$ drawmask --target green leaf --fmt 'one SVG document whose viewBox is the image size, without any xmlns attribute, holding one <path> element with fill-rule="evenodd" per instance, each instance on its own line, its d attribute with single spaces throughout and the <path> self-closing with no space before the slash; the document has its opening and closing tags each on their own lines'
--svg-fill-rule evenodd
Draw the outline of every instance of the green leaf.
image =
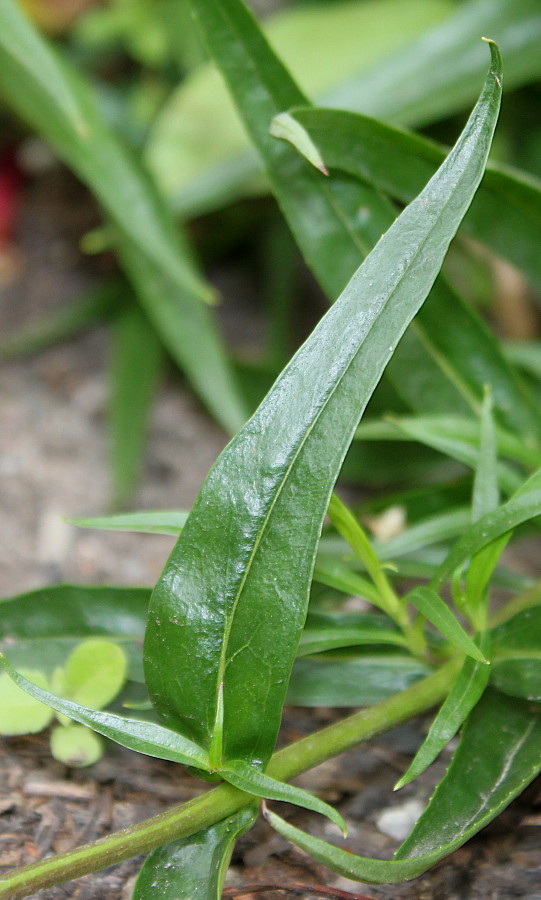
<svg viewBox="0 0 541 900">
<path fill-rule="evenodd" d="M 307 262 L 329 297 L 335 298 L 364 256 L 391 224 L 395 215 L 394 207 L 371 187 L 353 182 L 349 176 L 323 177 L 283 142 L 274 140 L 269 133 L 270 122 L 275 115 L 306 100 L 281 63 L 272 53 L 249 13 L 236 5 L 226 6 L 193 0 L 202 31 L 243 117 L 244 123 L 263 160 L 273 191 Z M 462 395 L 474 412 L 478 411 L 486 382 L 492 384 L 497 407 L 509 418 L 511 426 L 529 437 L 541 434 L 541 419 L 537 405 L 531 401 L 483 321 L 440 279 L 431 293 L 429 301 L 420 311 L 413 326 L 420 334 L 416 365 L 446 378 L 449 386 Z M 400 387 L 412 367 L 399 365 L 400 347 L 391 363 L 390 373 L 396 388 Z M 234 60 L 229 50 L 235 46 Z"/>
<path fill-rule="evenodd" d="M 395 537 L 383 542 L 374 542 L 374 549 L 380 559 L 388 560 L 414 553 L 419 550 L 461 535 L 471 520 L 471 512 L 469 507 L 462 506 L 437 515 L 428 517 L 416 523 Z"/>
<path fill-rule="evenodd" d="M 447 605 L 434 590 L 425 586 L 420 586 L 415 588 L 406 595 L 403 601 L 412 603 L 421 614 L 439 629 L 442 634 L 454 645 L 469 656 L 483 663 L 489 662 L 465 630 Z"/>
<path fill-rule="evenodd" d="M 109 713 L 91 709 L 71 701 L 56 696 L 49 691 L 34 684 L 13 669 L 3 654 L 0 654 L 0 663 L 13 682 L 33 697 L 60 713 L 84 725 L 129 749 L 152 756 L 203 769 L 208 769 L 208 757 L 202 748 L 175 732 L 149 722 L 126 718 Z"/>
<path fill-rule="evenodd" d="M 493 691 L 487 691 L 470 716 L 448 772 L 436 790 L 427 809 L 417 823 L 411 835 L 399 849 L 391 862 L 357 856 L 312 836 L 289 824 L 272 812 L 265 813 L 268 821 L 278 832 L 334 871 L 348 878 L 375 884 L 397 883 L 417 877 L 441 859 L 463 844 L 502 811 L 527 785 L 541 769 L 541 710 Z"/>
<path fill-rule="evenodd" d="M 345 836 L 347 829 L 344 819 L 337 810 L 305 790 L 277 780 L 263 773 L 241 760 L 229 760 L 226 767 L 219 769 L 219 774 L 227 781 L 239 789 L 264 799 L 276 800 L 290 803 L 319 813 L 327 818 L 339 828 Z"/>
<path fill-rule="evenodd" d="M 301 637 L 297 653 L 297 657 L 310 655 L 348 646 L 385 644 L 406 647 L 407 643 L 403 635 L 392 624 L 387 617 L 372 615 L 323 614 L 309 613 Z"/>
<path fill-rule="evenodd" d="M 19 595 L 0 602 L 0 648 L 19 669 L 37 664 L 49 673 L 84 639 L 95 637 L 106 637 L 122 645 L 130 663 L 130 678 L 141 669 L 141 649 L 151 589 L 139 588 L 90 587 L 83 585 L 58 585 Z"/>
<path fill-rule="evenodd" d="M 369 117 L 341 110 L 305 108 L 290 109 L 290 114 L 312 141 L 327 166 L 347 173 L 366 182 L 401 202 L 410 202 L 442 162 L 446 151 L 438 144 L 422 136 L 406 132 Z M 532 176 L 509 167 L 489 162 L 482 184 L 461 226 L 463 231 L 521 269 L 538 290 L 541 285 L 541 264 L 535 249 L 541 239 L 541 183 Z M 472 32 L 464 43 L 464 49 L 471 46 Z M 506 85 L 508 73 L 506 64 Z"/>
<path fill-rule="evenodd" d="M 92 765 L 100 759 L 103 754 L 103 743 L 100 737 L 93 731 L 83 725 L 59 725 L 52 731 L 50 741 L 51 753 L 54 758 L 68 766 L 77 767 L 83 767 Z"/>
<path fill-rule="evenodd" d="M 491 669 L 487 666 L 467 658 L 447 697 L 432 723 L 427 736 L 406 772 L 396 784 L 394 790 L 400 789 L 418 777 L 437 757 L 447 744 L 455 735 L 482 695 L 487 685 Z"/>
<path fill-rule="evenodd" d="M 476 80 L 482 78 L 483 58 L 480 46 L 472 46 L 472 36 L 488 34 L 500 44 L 506 60 L 506 88 L 512 88 L 539 76 L 541 66 L 537 50 L 541 33 L 541 24 L 537 0 L 468 0 L 456 6 L 452 15 L 427 30 L 400 50 L 379 61 L 348 84 L 342 85 L 327 98 L 330 105 L 343 109 L 353 109 L 404 124 L 419 125 L 444 118 L 472 102 Z"/>
<path fill-rule="evenodd" d="M 163 362 L 163 349 L 147 317 L 134 303 L 118 314 L 113 326 L 113 340 L 111 352 L 111 395 L 109 407 L 109 427 L 111 442 L 111 467 L 114 492 L 113 506 L 120 509 L 129 501 L 138 481 L 144 450 L 148 417 L 157 390 L 160 372 Z"/>
<path fill-rule="evenodd" d="M 494 647 L 494 663 L 492 669 L 492 682 L 499 690 L 511 695 L 533 700 L 541 700 L 541 607 L 535 606 L 520 612 L 493 630 L 492 635 Z"/>
<path fill-rule="evenodd" d="M 362 440 L 412 440 L 419 441 L 459 460 L 472 468 L 477 465 L 480 436 L 479 423 L 474 420 L 452 414 L 444 415 L 399 416 L 389 416 L 382 422 L 378 421 L 362 423 L 357 430 L 356 437 Z M 508 459 L 516 461 L 528 467 L 538 468 L 541 463 L 540 450 L 527 446 L 522 440 L 503 428 L 497 426 L 496 437 L 498 454 Z M 513 473 L 509 467 L 500 468 L 500 480 L 507 486 L 514 483 Z"/>
<path fill-rule="evenodd" d="M 118 247 L 122 261 L 144 308 L 171 354 L 187 373 L 209 408 L 226 427 L 235 430 L 245 418 L 210 312 L 204 302 L 212 296 L 193 263 L 191 252 L 148 175 L 103 120 L 91 88 L 69 64 L 49 47 L 25 18 L 13 0 L 3 0 L 0 10 L 0 92 L 9 105 L 50 143 L 61 157 L 91 189 L 116 226 Z"/>
<path fill-rule="evenodd" d="M 40 732 L 49 724 L 53 717 L 53 711 L 47 706 L 32 697 L 12 682 L 7 673 L 1 673 L 0 678 L 0 734 L 6 736 L 20 735 Z M 46 676 L 40 671 L 36 670 L 25 669 L 21 672 L 28 680 L 42 688 L 47 688 L 48 684 Z"/>
<path fill-rule="evenodd" d="M 179 211 L 187 215 L 199 214 L 238 197 L 265 189 L 257 161 L 225 87 L 218 74 L 208 63 L 191 72 L 166 103 L 151 132 L 146 155 L 148 163 L 160 185 Z M 453 7 L 449 0 L 370 0 L 358 3 L 347 0 L 336 0 L 331 4 L 303 4 L 269 16 L 262 26 L 273 46 L 310 95 L 322 96 L 355 73 L 359 73 L 373 62 L 387 56 L 448 14 Z M 182 36 L 177 30 L 175 40 Z"/>
<path fill-rule="evenodd" d="M 518 493 L 495 511 L 484 516 L 471 526 L 456 543 L 436 573 L 432 581 L 432 586 L 435 590 L 439 589 L 456 569 L 497 538 L 506 535 L 519 525 L 532 519 L 541 514 L 541 490 L 537 489 Z"/>
<path fill-rule="evenodd" d="M 360 653 L 351 658 L 342 658 L 334 653 L 326 657 L 296 659 L 289 684 L 286 701 L 288 705 L 312 707 L 316 706 L 345 707 L 367 706 L 379 702 L 408 687 L 431 672 L 430 668 L 407 654 L 393 652 L 374 651 Z"/>
<path fill-rule="evenodd" d="M 379 593 L 372 583 L 354 571 L 340 560 L 324 554 L 318 553 L 312 578 L 319 583 L 353 596 L 359 596 L 367 599 L 375 605 L 380 605 Z"/>
<path fill-rule="evenodd" d="M 498 506 L 499 500 L 497 473 L 497 453 L 495 427 L 492 411 L 492 395 L 490 389 L 486 389 L 481 414 L 479 448 L 479 457 L 474 480 L 472 504 L 472 522 L 476 521 L 484 515 L 491 512 Z"/>
<path fill-rule="evenodd" d="M 100 639 L 89 639 L 80 644 L 69 656 L 64 669 L 64 690 L 66 697 L 78 704 L 99 710 L 108 705 L 118 694 L 126 679 L 127 659 L 120 646 L 108 640 Z"/>
<path fill-rule="evenodd" d="M 177 536 L 181 533 L 188 516 L 188 512 L 182 511 L 160 510 L 133 512 L 96 517 L 70 518 L 66 520 L 72 524 L 83 528 L 129 532 L 169 534 Z"/>
<path fill-rule="evenodd" d="M 264 765 L 274 746 L 287 684 L 305 617 L 317 543 L 333 486 L 358 421 L 399 338 L 427 294 L 450 241 L 480 179 L 498 112 L 501 76 L 497 49 L 491 44 L 492 64 L 483 93 L 458 143 L 437 176 L 393 224 L 305 344 L 288 365 L 253 417 L 224 451 L 209 474 L 151 600 L 145 641 L 146 679 L 156 709 L 168 724 L 183 731 L 208 751 L 223 729 L 225 759 L 242 759 Z M 235 3 L 197 2 L 193 6 L 207 32 L 208 40 L 220 55 L 231 39 L 238 52 L 245 52 L 240 38 L 252 41 L 251 57 L 267 52 L 247 10 Z M 261 103 L 259 93 L 240 76 L 240 90 L 250 92 Z M 278 85 L 283 69 L 273 59 Z M 168 659 L 179 661 L 173 677 Z M 289 150 L 276 142 L 278 157 Z M 223 723 L 218 701 L 223 691 Z M 222 63 L 229 69 L 231 62 L 227 54 Z"/>
<path fill-rule="evenodd" d="M 258 814 L 257 807 L 247 806 L 230 817 L 191 836 L 165 845 L 154 851 L 146 860 L 139 874 L 133 893 L 133 900 L 188 900 L 220 900 L 230 859 L 236 840 L 252 826 Z"/>
</svg>

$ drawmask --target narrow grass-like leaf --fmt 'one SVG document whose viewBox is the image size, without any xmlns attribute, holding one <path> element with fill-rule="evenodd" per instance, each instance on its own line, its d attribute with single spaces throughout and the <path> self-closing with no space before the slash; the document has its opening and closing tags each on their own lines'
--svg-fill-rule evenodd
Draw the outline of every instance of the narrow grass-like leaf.
<svg viewBox="0 0 541 900">
<path fill-rule="evenodd" d="M 327 818 L 341 830 L 344 835 L 348 832 L 343 818 L 340 813 L 328 804 L 303 789 L 281 782 L 262 773 L 242 760 L 229 760 L 226 767 L 219 770 L 219 774 L 227 781 L 239 789 L 264 799 L 276 800 L 290 803 L 319 813 Z"/>
<path fill-rule="evenodd" d="M 394 789 L 398 790 L 417 778 L 436 758 L 458 731 L 484 692 L 491 672 L 489 667 L 471 659 L 467 658 L 447 697 L 432 723 L 427 736 L 407 770 L 397 783 Z"/>
<path fill-rule="evenodd" d="M 109 406 L 109 429 L 111 445 L 110 455 L 113 486 L 113 508 L 121 508 L 127 504 L 138 481 L 144 449 L 147 424 L 151 406 L 156 392 L 164 355 L 161 344 L 147 317 L 135 304 L 131 304 L 120 313 L 113 324 L 113 339 L 111 351 L 111 396 Z"/>
<path fill-rule="evenodd" d="M 379 592 L 369 580 L 363 577 L 343 563 L 340 559 L 336 559 L 320 552 L 317 557 L 313 575 L 314 581 L 350 595 L 366 598 L 376 606 L 381 606 L 381 602 Z"/>
<path fill-rule="evenodd" d="M 128 532 L 169 534 L 179 536 L 188 516 L 188 512 L 167 510 L 153 510 L 94 517 L 71 518 L 67 520 L 72 524 L 82 528 Z"/>
<path fill-rule="evenodd" d="M 470 527 L 457 542 L 437 572 L 432 582 L 432 586 L 437 590 L 441 587 L 452 573 L 469 558 L 474 556 L 487 545 L 510 532 L 519 525 L 532 519 L 541 514 L 541 491 L 537 482 L 537 476 L 535 475 L 525 483 L 524 489 L 520 489 L 512 498 L 493 512 L 484 516 Z M 527 490 L 526 486 L 530 484 L 537 489 Z"/>
<path fill-rule="evenodd" d="M 394 860 L 387 861 L 361 857 L 314 837 L 287 823 L 275 814 L 267 811 L 266 817 L 274 828 L 329 868 L 348 878 L 375 884 L 396 883 L 415 878 L 460 846 L 498 815 L 527 785 L 541 769 L 541 709 L 488 690 L 470 715 L 448 773 L 435 791 L 428 808 L 417 823 L 411 835 L 398 850 Z"/>
<path fill-rule="evenodd" d="M 406 595 L 405 601 L 410 602 L 427 619 L 440 630 L 440 631 L 450 642 L 469 656 L 483 663 L 489 662 L 484 655 L 464 629 L 458 620 L 447 605 L 434 590 L 425 586 L 415 588 Z"/>
<path fill-rule="evenodd" d="M 150 756 L 204 769 L 208 769 L 208 756 L 202 748 L 175 732 L 152 723 L 123 717 L 85 707 L 79 704 L 56 696 L 49 691 L 35 685 L 19 673 L 9 664 L 4 655 L 0 653 L 0 664 L 15 683 L 33 697 L 60 713 L 88 727 L 127 748 Z"/>
<path fill-rule="evenodd" d="M 339 110 L 304 108 L 291 110 L 290 115 L 302 128 L 317 148 L 326 166 L 341 170 L 368 183 L 401 202 L 410 202 L 431 176 L 444 157 L 445 151 L 441 146 L 421 136 L 399 130 L 369 117 Z M 541 264 L 535 249 L 541 239 L 541 183 L 532 176 L 496 163 L 489 163 L 478 192 L 461 226 L 462 230 L 520 268 L 538 289 L 541 285 Z"/>
<path fill-rule="evenodd" d="M 103 120 L 91 89 L 74 69 L 45 43 L 12 0 L 2 0 L 0 7 L 0 93 L 13 109 L 45 138 L 94 193 L 118 229 L 117 243 L 120 256 L 142 305 L 174 358 L 180 363 L 208 406 L 225 427 L 235 431 L 245 417 L 211 314 L 204 303 L 213 295 L 197 271 L 186 243 L 148 175 Z"/>
<path fill-rule="evenodd" d="M 384 541 L 374 543 L 374 548 L 380 560 L 389 560 L 409 554 L 430 546 L 459 536 L 470 523 L 471 519 L 470 507 L 462 506 L 422 520 L 416 523 L 394 538 Z"/>
<path fill-rule="evenodd" d="M 165 845 L 154 851 L 146 860 L 139 874 L 134 890 L 132 900 L 206 900 L 220 900 L 231 855 L 237 838 L 252 826 L 258 814 L 257 808 L 247 806 L 230 817 L 191 836 Z"/>
<path fill-rule="evenodd" d="M 225 760 L 239 758 L 264 765 L 274 746 L 288 680 L 304 621 L 318 540 L 331 492 L 358 421 L 398 340 L 429 291 L 448 246 L 482 176 L 499 107 L 501 71 L 498 49 L 491 44 L 492 63 L 481 97 L 453 151 L 432 182 L 392 225 L 336 302 L 282 374 L 253 417 L 221 455 L 209 475 L 152 597 L 145 639 L 146 679 L 156 709 L 167 723 L 185 733 L 211 753 L 214 738 L 223 732 Z M 192 5 L 218 54 L 234 37 L 235 54 L 244 50 L 236 34 L 253 35 L 253 20 L 241 5 L 196 1 Z M 256 29 L 252 55 L 267 51 Z M 259 94 L 239 76 L 244 90 Z M 169 659 L 178 661 L 173 675 Z M 277 66 L 277 83 L 281 84 L 281 68 Z M 223 695 L 223 721 L 218 700 Z"/>
<path fill-rule="evenodd" d="M 479 448 L 479 457 L 474 479 L 472 503 L 472 521 L 474 522 L 497 507 L 499 502 L 499 496 L 497 474 L 497 457 L 496 440 L 494 420 L 492 414 L 492 396 L 489 388 L 485 394 L 481 414 Z"/>
</svg>

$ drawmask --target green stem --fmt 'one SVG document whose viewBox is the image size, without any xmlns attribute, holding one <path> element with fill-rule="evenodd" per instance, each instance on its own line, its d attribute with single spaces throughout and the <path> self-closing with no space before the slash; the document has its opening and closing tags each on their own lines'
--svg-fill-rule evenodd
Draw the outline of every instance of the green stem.
<svg viewBox="0 0 541 900">
<path fill-rule="evenodd" d="M 230 785 L 223 784 L 182 805 L 90 844 L 22 868 L 0 879 L 0 900 L 18 900 L 36 892 L 82 876 L 154 849 L 163 844 L 195 833 L 234 813 L 253 798 Z M 362 710 L 275 753 L 268 766 L 268 775 L 286 781 L 346 750 L 425 711 L 440 702 L 448 693 L 458 672 L 461 660 L 456 659 L 406 690 L 372 707 Z"/>
</svg>

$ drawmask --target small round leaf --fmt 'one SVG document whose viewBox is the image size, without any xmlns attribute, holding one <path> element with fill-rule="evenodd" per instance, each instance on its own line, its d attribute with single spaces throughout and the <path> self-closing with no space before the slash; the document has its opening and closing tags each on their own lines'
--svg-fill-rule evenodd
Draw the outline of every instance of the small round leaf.
<svg viewBox="0 0 541 900">
<path fill-rule="evenodd" d="M 7 736 L 13 736 L 39 732 L 47 726 L 53 717 L 53 710 L 31 696 L 15 684 L 6 673 L 1 673 L 0 678 L 0 734 Z M 20 670 L 22 674 L 30 681 L 43 688 L 48 688 L 47 679 L 42 672 L 35 670 Z"/>
<path fill-rule="evenodd" d="M 58 726 L 52 731 L 50 744 L 53 757 L 59 761 L 69 766 L 78 767 L 90 766 L 99 760 L 103 753 L 103 743 L 100 737 L 90 729 L 81 725 L 70 725 L 68 726 Z"/>
<path fill-rule="evenodd" d="M 99 710 L 106 706 L 117 696 L 125 681 L 127 668 L 127 659 L 122 649 L 115 643 L 102 639 L 89 639 L 78 646 L 69 657 L 64 670 L 64 696 L 84 706 Z"/>
</svg>

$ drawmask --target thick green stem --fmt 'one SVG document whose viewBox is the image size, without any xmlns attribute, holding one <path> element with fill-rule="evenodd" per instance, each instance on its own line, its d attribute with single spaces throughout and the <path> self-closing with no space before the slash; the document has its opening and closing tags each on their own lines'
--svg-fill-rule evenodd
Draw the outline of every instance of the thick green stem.
<svg viewBox="0 0 541 900">
<path fill-rule="evenodd" d="M 18 900 L 39 891 L 79 877 L 142 853 L 147 853 L 167 842 L 193 834 L 232 814 L 253 798 L 230 785 L 223 784 L 194 799 L 137 825 L 55 857 L 22 868 L 0 879 L 0 900 Z M 435 705 L 446 696 L 457 674 L 461 661 L 457 659 L 448 663 L 435 673 L 402 692 L 372 707 L 362 710 L 275 753 L 268 766 L 268 775 L 286 781 L 365 740 L 421 713 Z"/>
</svg>

